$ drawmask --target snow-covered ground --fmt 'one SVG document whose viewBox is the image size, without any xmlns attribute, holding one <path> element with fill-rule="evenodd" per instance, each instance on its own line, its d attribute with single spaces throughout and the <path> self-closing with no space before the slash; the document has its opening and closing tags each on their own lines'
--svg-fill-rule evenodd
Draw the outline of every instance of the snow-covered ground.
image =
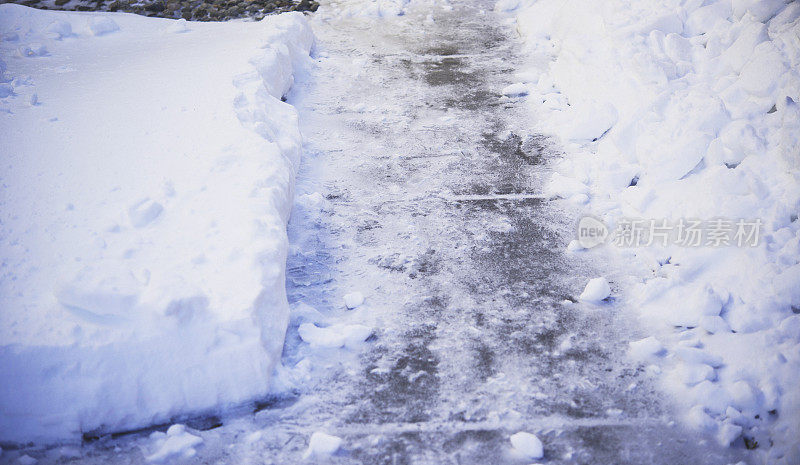
<svg viewBox="0 0 800 465">
<path fill-rule="evenodd" d="M 80 441 L 81 435 L 126 430 L 170 421 L 189 413 L 213 411 L 265 396 L 282 349 L 289 313 L 285 289 L 286 231 L 302 144 L 295 109 L 281 100 L 308 59 L 314 38 L 302 13 L 286 14 L 256 22 L 201 23 L 146 18 L 127 14 L 46 12 L 8 4 L 0 6 L 0 179 L 0 274 L 0 441 Z M 166 445 L 183 441 L 184 431 L 171 431 L 164 439 Z"/>
<path fill-rule="evenodd" d="M 798 368 L 800 340 L 797 219 L 797 6 L 774 2 L 672 3 L 502 0 L 493 14 L 494 0 L 346 0 L 324 3 L 310 22 L 318 38 L 313 63 L 307 59 L 315 39 L 301 14 L 283 15 L 261 21 L 199 24 L 115 14 L 41 12 L 17 6 L 0 6 L 0 177 L 0 298 L 0 443 L 35 441 L 34 446 L 0 452 L 0 463 L 286 463 L 330 461 L 336 463 L 735 463 L 743 456 L 770 463 L 797 464 Z M 598 233 L 634 219 L 762 219 L 758 247 L 603 247 L 586 252 L 599 236 L 584 236 L 568 245 L 574 205 L 594 215 L 580 224 Z M 674 397 L 693 433 L 681 425 L 650 382 L 654 375 Z M 75 442 L 83 433 L 90 443 L 50 447 L 53 441 Z M 513 26 L 523 35 L 525 55 L 511 36 Z M 631 307 L 643 316 L 641 329 L 631 322 Z M 552 161 L 563 147 L 564 157 L 551 176 Z M 146 428 L 117 438 L 103 433 Z M 559 136 L 558 148 L 542 131 Z"/>
<path fill-rule="evenodd" d="M 632 265 L 618 280 L 624 294 L 630 294 L 650 337 L 631 345 L 631 354 L 649 367 L 684 410 L 686 420 L 695 428 L 716 434 L 719 443 L 760 449 L 768 463 L 800 464 L 800 220 L 800 3 L 778 0 L 665 0 L 652 2 L 573 0 L 501 0 L 495 8 L 511 14 L 528 50 L 529 68 L 518 74 L 515 95 L 526 94 L 539 129 L 558 136 L 566 153 L 551 179 L 547 194 L 572 200 L 605 224 L 597 230 L 608 233 L 607 246 Z M 570 248 L 581 254 L 582 246 L 576 241 Z M 622 246 L 610 244 L 620 238 Z"/>
<path fill-rule="evenodd" d="M 322 20 L 328 20 L 337 18 L 358 17 L 380 22 L 380 18 L 391 18 L 404 15 L 409 7 L 421 4 L 430 8 L 436 5 L 436 1 L 426 0 L 337 0 L 329 2 L 323 2 L 316 16 Z"/>
</svg>

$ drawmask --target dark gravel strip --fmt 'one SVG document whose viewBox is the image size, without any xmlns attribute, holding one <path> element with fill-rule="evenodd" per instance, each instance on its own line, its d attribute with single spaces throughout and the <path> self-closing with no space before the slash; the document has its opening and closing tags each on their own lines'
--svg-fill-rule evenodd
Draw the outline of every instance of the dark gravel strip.
<svg viewBox="0 0 800 465">
<path fill-rule="evenodd" d="M 0 0 L 0 3 L 16 3 L 31 7 L 42 9 L 73 11 L 94 11 L 127 12 L 147 16 L 177 19 L 181 18 L 194 21 L 222 21 L 241 18 L 250 18 L 258 20 L 269 14 L 274 14 L 292 11 L 303 11 L 314 12 L 320 4 L 313 0 L 147 0 L 143 1 L 117 0 Z"/>
</svg>

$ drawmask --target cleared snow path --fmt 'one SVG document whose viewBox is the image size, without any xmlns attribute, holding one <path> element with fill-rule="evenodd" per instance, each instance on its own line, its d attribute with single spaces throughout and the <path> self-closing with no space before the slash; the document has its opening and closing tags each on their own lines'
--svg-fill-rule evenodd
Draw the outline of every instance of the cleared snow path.
<svg viewBox="0 0 800 465">
<path fill-rule="evenodd" d="M 269 450 L 278 464 L 304 452 L 309 436 L 323 424 L 326 432 L 342 438 L 342 448 L 332 459 L 339 463 L 518 463 L 524 460 L 512 449 L 509 437 L 520 430 L 535 433 L 543 442 L 546 463 L 734 463 L 732 452 L 674 426 L 643 370 L 623 360 L 631 334 L 615 302 L 599 308 L 574 302 L 589 279 L 600 274 L 592 265 L 564 252 L 574 218 L 539 195 L 551 151 L 545 138 L 525 131 L 527 115 L 516 100 L 502 97 L 503 89 L 514 81 L 517 43 L 486 2 L 466 1 L 449 7 L 429 6 L 408 9 L 404 16 L 373 21 L 319 14 L 314 23 L 319 61 L 315 80 L 297 88 L 289 101 L 299 108 L 306 145 L 305 169 L 300 173 L 300 193 L 318 193 L 327 200 L 320 216 L 296 215 L 289 227 L 298 251 L 289 260 L 289 301 L 302 301 L 335 318 L 359 319 L 376 330 L 353 363 L 331 362 L 304 387 L 295 406 L 265 411 L 275 429 L 290 421 L 294 436 Z M 284 364 L 321 365 L 289 337 Z M 357 316 L 344 311 L 341 296 L 355 289 L 367 297 Z"/>
</svg>

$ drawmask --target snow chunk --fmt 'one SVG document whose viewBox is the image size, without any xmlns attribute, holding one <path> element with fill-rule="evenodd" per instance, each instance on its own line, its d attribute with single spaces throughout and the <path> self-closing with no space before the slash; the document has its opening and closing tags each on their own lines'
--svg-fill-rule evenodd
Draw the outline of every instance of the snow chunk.
<svg viewBox="0 0 800 465">
<path fill-rule="evenodd" d="M 310 212 L 317 211 L 326 211 L 330 209 L 330 203 L 320 192 L 313 192 L 315 193 L 303 194 L 298 196 L 295 203 L 304 209 Z"/>
<path fill-rule="evenodd" d="M 327 319 L 324 315 L 315 308 L 301 301 L 293 303 L 291 310 L 291 320 L 297 324 L 309 322 L 312 323 L 324 323 Z"/>
<path fill-rule="evenodd" d="M 572 252 L 576 252 L 586 250 L 586 248 L 577 240 L 572 240 L 568 243 L 567 247 L 567 251 Z"/>
<path fill-rule="evenodd" d="M 564 176 L 554 172 L 546 188 L 547 195 L 565 198 L 574 197 L 576 195 L 588 193 L 588 187 L 582 182 L 576 179 Z"/>
<path fill-rule="evenodd" d="M 171 33 L 185 33 L 190 31 L 187 20 L 182 18 L 172 22 L 165 30 L 166 32 Z"/>
<path fill-rule="evenodd" d="M 787 3 L 783 0 L 732 0 L 733 17 L 738 18 L 742 18 L 746 13 L 750 13 L 756 21 L 763 22 L 771 18 L 781 10 Z"/>
<path fill-rule="evenodd" d="M 59 458 L 70 459 L 78 459 L 82 457 L 81 449 L 77 447 L 68 446 L 64 446 L 58 449 L 58 454 Z"/>
<path fill-rule="evenodd" d="M 604 135 L 618 120 L 618 116 L 616 108 L 612 104 L 593 105 L 573 106 L 560 117 L 563 122 L 562 132 L 566 138 L 573 141 L 593 141 Z"/>
<path fill-rule="evenodd" d="M 529 92 L 526 84 L 519 82 L 507 86 L 503 88 L 501 92 L 503 96 L 512 97 L 521 97 L 527 95 Z"/>
<path fill-rule="evenodd" d="M 753 50 L 753 57 L 742 69 L 738 82 L 742 89 L 758 97 L 768 97 L 779 85 L 782 77 L 787 69 L 780 51 L 771 43 L 761 43 Z"/>
<path fill-rule="evenodd" d="M 302 340 L 313 347 L 330 348 L 337 348 L 346 347 L 352 349 L 359 347 L 373 332 L 372 328 L 363 325 L 355 324 L 337 324 L 323 328 L 318 327 L 312 323 L 303 323 L 298 327 L 298 332 Z"/>
<path fill-rule="evenodd" d="M 686 21 L 685 28 L 688 33 L 693 36 L 704 34 L 712 30 L 719 21 L 726 22 L 731 13 L 731 8 L 729 3 L 724 1 L 720 1 L 697 9 L 692 12 Z"/>
<path fill-rule="evenodd" d="M 732 398 L 726 390 L 717 383 L 705 380 L 690 388 L 691 395 L 697 404 L 701 405 L 709 412 L 719 415 L 723 414 L 732 402 Z"/>
<path fill-rule="evenodd" d="M 690 347 L 679 347 L 675 349 L 676 356 L 687 363 L 702 364 L 706 364 L 716 368 L 722 366 L 723 362 L 722 358 L 707 352 L 701 349 Z"/>
<path fill-rule="evenodd" d="M 687 385 L 692 386 L 707 380 L 712 381 L 716 378 L 714 368 L 705 364 L 690 364 L 686 363 L 677 368 L 682 382 Z"/>
<path fill-rule="evenodd" d="M 365 299 L 362 293 L 357 291 L 355 292 L 349 293 L 344 296 L 344 300 L 345 306 L 349 309 L 353 309 L 358 307 L 364 303 Z"/>
<path fill-rule="evenodd" d="M 637 341 L 629 342 L 629 351 L 632 358 L 641 361 L 647 360 L 654 356 L 662 355 L 665 351 L 663 344 L 657 339 L 651 336 Z"/>
<path fill-rule="evenodd" d="M 740 426 L 728 423 L 724 423 L 717 433 L 717 439 L 720 445 L 727 447 L 738 438 L 742 434 L 743 428 Z"/>
<path fill-rule="evenodd" d="M 92 16 L 88 21 L 88 27 L 92 34 L 96 36 L 100 36 L 112 33 L 117 31 L 120 29 L 118 24 L 108 16 L 99 16 Z"/>
<path fill-rule="evenodd" d="M 169 459 L 184 459 L 193 457 L 196 453 L 195 447 L 203 443 L 203 438 L 191 434 L 186 430 L 186 426 L 181 424 L 176 424 L 169 427 L 166 433 L 156 432 L 149 437 L 154 441 L 155 451 L 153 454 L 146 456 L 147 461 L 153 463 L 158 463 L 165 462 Z"/>
<path fill-rule="evenodd" d="M 544 455 L 543 445 L 541 441 L 536 435 L 526 432 L 519 432 L 510 436 L 510 441 L 515 451 L 527 460 L 539 459 L 543 457 Z"/>
<path fill-rule="evenodd" d="M 338 437 L 321 432 L 314 432 L 310 438 L 308 448 L 303 456 L 304 459 L 315 458 L 321 459 L 329 457 L 337 452 L 340 448 L 342 444 L 342 439 Z"/>
<path fill-rule="evenodd" d="M 498 0 L 495 5 L 494 10 L 500 12 L 510 12 L 516 10 L 520 4 L 520 0 Z"/>
<path fill-rule="evenodd" d="M 66 21 L 60 20 L 55 20 L 49 24 L 45 30 L 49 33 L 52 38 L 59 40 L 63 38 L 68 37 L 72 35 L 72 27 L 70 23 Z"/>
<path fill-rule="evenodd" d="M 22 57 L 39 57 L 48 55 L 47 48 L 43 44 L 39 43 L 32 43 L 25 45 L 18 47 L 18 55 Z"/>
<path fill-rule="evenodd" d="M 712 417 L 707 414 L 702 405 L 696 405 L 690 409 L 687 415 L 687 422 L 689 426 L 699 431 L 707 432 L 712 431 L 716 428 L 716 423 Z"/>
<path fill-rule="evenodd" d="M 756 388 L 755 388 L 745 381 L 737 381 L 730 386 L 729 391 L 732 398 L 732 405 L 738 410 L 744 412 L 758 412 L 760 406 L 763 401 L 763 394 Z"/>
<path fill-rule="evenodd" d="M 611 289 L 607 280 L 603 277 L 599 277 L 590 280 L 581 294 L 579 298 L 581 301 L 599 303 L 611 295 Z"/>
<path fill-rule="evenodd" d="M 730 333 L 731 329 L 727 322 L 721 317 L 717 315 L 707 315 L 700 318 L 699 323 L 699 327 L 712 334 L 723 333 Z"/>
<path fill-rule="evenodd" d="M 26 454 L 21 456 L 17 459 L 17 462 L 21 465 L 33 465 L 38 462 L 38 460 Z"/>
</svg>

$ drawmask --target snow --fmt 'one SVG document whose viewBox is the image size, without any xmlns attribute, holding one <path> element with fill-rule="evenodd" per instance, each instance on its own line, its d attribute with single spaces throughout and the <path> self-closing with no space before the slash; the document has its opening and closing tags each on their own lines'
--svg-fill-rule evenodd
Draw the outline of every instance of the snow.
<svg viewBox="0 0 800 465">
<path fill-rule="evenodd" d="M 118 31 L 119 27 L 114 20 L 107 16 L 91 16 L 88 21 L 88 27 L 92 34 L 96 36 L 100 36 L 112 33 Z"/>
<path fill-rule="evenodd" d="M 735 440 L 740 437 L 743 430 L 741 426 L 736 425 L 728 423 L 724 423 L 720 428 L 717 434 L 717 438 L 720 444 L 724 446 L 728 446 Z"/>
<path fill-rule="evenodd" d="M 167 429 L 166 433 L 160 432 L 156 432 L 151 434 L 150 438 L 153 443 L 154 452 L 146 457 L 146 460 L 151 463 L 162 463 L 178 459 L 184 459 L 193 457 L 196 453 L 195 447 L 203 443 L 203 439 L 188 432 L 185 425 L 179 424 L 174 424 Z"/>
<path fill-rule="evenodd" d="M 311 458 L 322 459 L 330 456 L 337 452 L 340 448 L 342 443 L 342 439 L 338 437 L 327 434 L 323 432 L 314 432 L 310 438 L 308 448 L 303 457 L 307 459 Z"/>
<path fill-rule="evenodd" d="M 26 454 L 21 456 L 17 459 L 17 463 L 21 465 L 32 465 L 38 462 L 38 460 Z"/>
<path fill-rule="evenodd" d="M 323 197 L 318 191 L 310 194 L 302 194 L 297 197 L 296 202 L 298 206 L 310 212 L 319 213 L 317 212 L 327 211 L 330 207 L 328 200 Z"/>
<path fill-rule="evenodd" d="M 518 97 L 527 95 L 528 93 L 527 84 L 520 82 L 506 86 L 502 89 L 501 93 L 508 97 Z"/>
<path fill-rule="evenodd" d="M 389 20 L 396 17 L 405 16 L 410 16 L 410 12 L 425 15 L 423 22 L 427 25 L 434 24 L 434 19 L 430 12 L 439 8 L 449 12 L 453 7 L 448 0 L 323 0 L 315 14 L 315 18 L 321 21 L 346 20 L 353 18 L 359 18 L 375 20 L 382 18 Z"/>
<path fill-rule="evenodd" d="M 77 447 L 67 446 L 63 446 L 58 449 L 58 457 L 66 459 L 78 459 L 82 457 L 81 449 Z"/>
<path fill-rule="evenodd" d="M 298 332 L 303 341 L 309 343 L 312 347 L 331 348 L 339 348 L 346 347 L 352 349 L 358 348 L 373 332 L 372 328 L 359 324 L 335 324 L 328 327 L 321 328 L 312 323 L 304 323 L 299 326 Z"/>
<path fill-rule="evenodd" d="M 18 56 L 28 58 L 35 57 L 39 57 L 48 55 L 47 49 L 43 44 L 39 43 L 28 43 L 30 44 L 23 45 L 18 48 Z"/>
<path fill-rule="evenodd" d="M 689 347 L 679 347 L 674 350 L 676 356 L 685 362 L 690 364 L 697 363 L 702 363 L 710 365 L 713 367 L 719 367 L 723 365 L 723 361 L 721 357 L 711 354 L 708 352 L 700 349 Z"/>
<path fill-rule="evenodd" d="M 526 432 L 519 432 L 510 436 L 510 441 L 515 451 L 524 458 L 530 460 L 542 458 L 544 456 L 543 445 L 540 439 L 536 435 Z"/>
<path fill-rule="evenodd" d="M 585 302 L 598 303 L 610 296 L 611 290 L 608 281 L 603 277 L 598 277 L 590 280 L 587 284 L 584 290 L 579 297 L 580 300 Z"/>
<path fill-rule="evenodd" d="M 355 292 L 349 293 L 344 296 L 344 300 L 345 306 L 349 309 L 353 309 L 358 307 L 364 303 L 365 299 L 362 293 L 357 291 Z"/>
<path fill-rule="evenodd" d="M 681 382 L 689 386 L 693 386 L 707 380 L 711 381 L 715 381 L 716 374 L 713 367 L 709 365 L 700 363 L 696 364 L 687 364 L 680 365 L 678 369 L 681 378 Z"/>
<path fill-rule="evenodd" d="M 72 36 L 73 33 L 71 24 L 69 22 L 61 20 L 54 20 L 49 24 L 45 30 L 49 33 L 49 37 L 57 40 Z"/>
<path fill-rule="evenodd" d="M 691 408 L 687 414 L 685 420 L 688 425 L 699 431 L 707 431 L 717 429 L 717 425 L 713 418 L 709 415 L 703 407 L 698 405 Z"/>
<path fill-rule="evenodd" d="M 0 214 L 2 310 L 0 314 L 0 442 L 79 442 L 82 433 L 123 431 L 165 422 L 180 415 L 228 408 L 270 393 L 271 376 L 282 349 L 290 313 L 285 292 L 286 228 L 302 144 L 294 108 L 281 101 L 307 60 L 314 38 L 302 14 L 283 14 L 258 22 L 186 23 L 124 14 L 39 11 L 14 4 L 0 5 L 0 53 L 6 66 L 1 82 L 9 90 L 0 100 L 0 152 L 3 156 Z M 169 435 L 165 443 L 181 442 Z"/>
<path fill-rule="evenodd" d="M 316 13 L 322 17 L 350 17 L 355 16 L 378 17 L 385 17 L 402 16 L 412 0 L 346 0 L 327 3 L 322 3 Z"/>
<path fill-rule="evenodd" d="M 184 17 L 175 21 L 166 28 L 165 30 L 170 33 L 184 33 L 189 31 L 188 22 Z"/>
<path fill-rule="evenodd" d="M 726 444 L 736 436 L 767 435 L 758 453 L 768 454 L 772 463 L 800 462 L 800 429 L 796 421 L 800 413 L 800 333 L 784 330 L 797 324 L 800 296 L 800 224 L 797 213 L 800 203 L 800 68 L 800 3 L 777 0 L 660 0 L 652 2 L 572 0 L 525 0 L 518 2 L 503 0 L 496 9 L 512 13 L 529 57 L 528 67 L 517 74 L 531 90 L 527 98 L 538 130 L 558 136 L 565 153 L 547 187 L 547 194 L 573 202 L 603 221 L 611 232 L 626 218 L 662 220 L 696 219 L 761 220 L 760 241 L 752 246 L 679 246 L 616 248 L 612 253 L 630 264 L 628 279 L 619 278 L 622 293 L 640 313 L 642 327 L 660 340 L 668 354 L 653 361 L 661 365 L 663 388 L 674 395 L 689 424 L 708 426 Z M 771 397 L 771 406 L 750 404 L 753 415 L 741 431 L 728 425 L 725 412 L 742 386 L 745 382 L 756 396 Z M 697 341 L 697 348 L 677 348 L 687 337 Z"/>
<path fill-rule="evenodd" d="M 649 337 L 629 343 L 629 346 L 631 357 L 637 360 L 646 361 L 653 357 L 664 353 L 665 349 L 662 343 L 656 338 L 650 335 Z"/>
</svg>

